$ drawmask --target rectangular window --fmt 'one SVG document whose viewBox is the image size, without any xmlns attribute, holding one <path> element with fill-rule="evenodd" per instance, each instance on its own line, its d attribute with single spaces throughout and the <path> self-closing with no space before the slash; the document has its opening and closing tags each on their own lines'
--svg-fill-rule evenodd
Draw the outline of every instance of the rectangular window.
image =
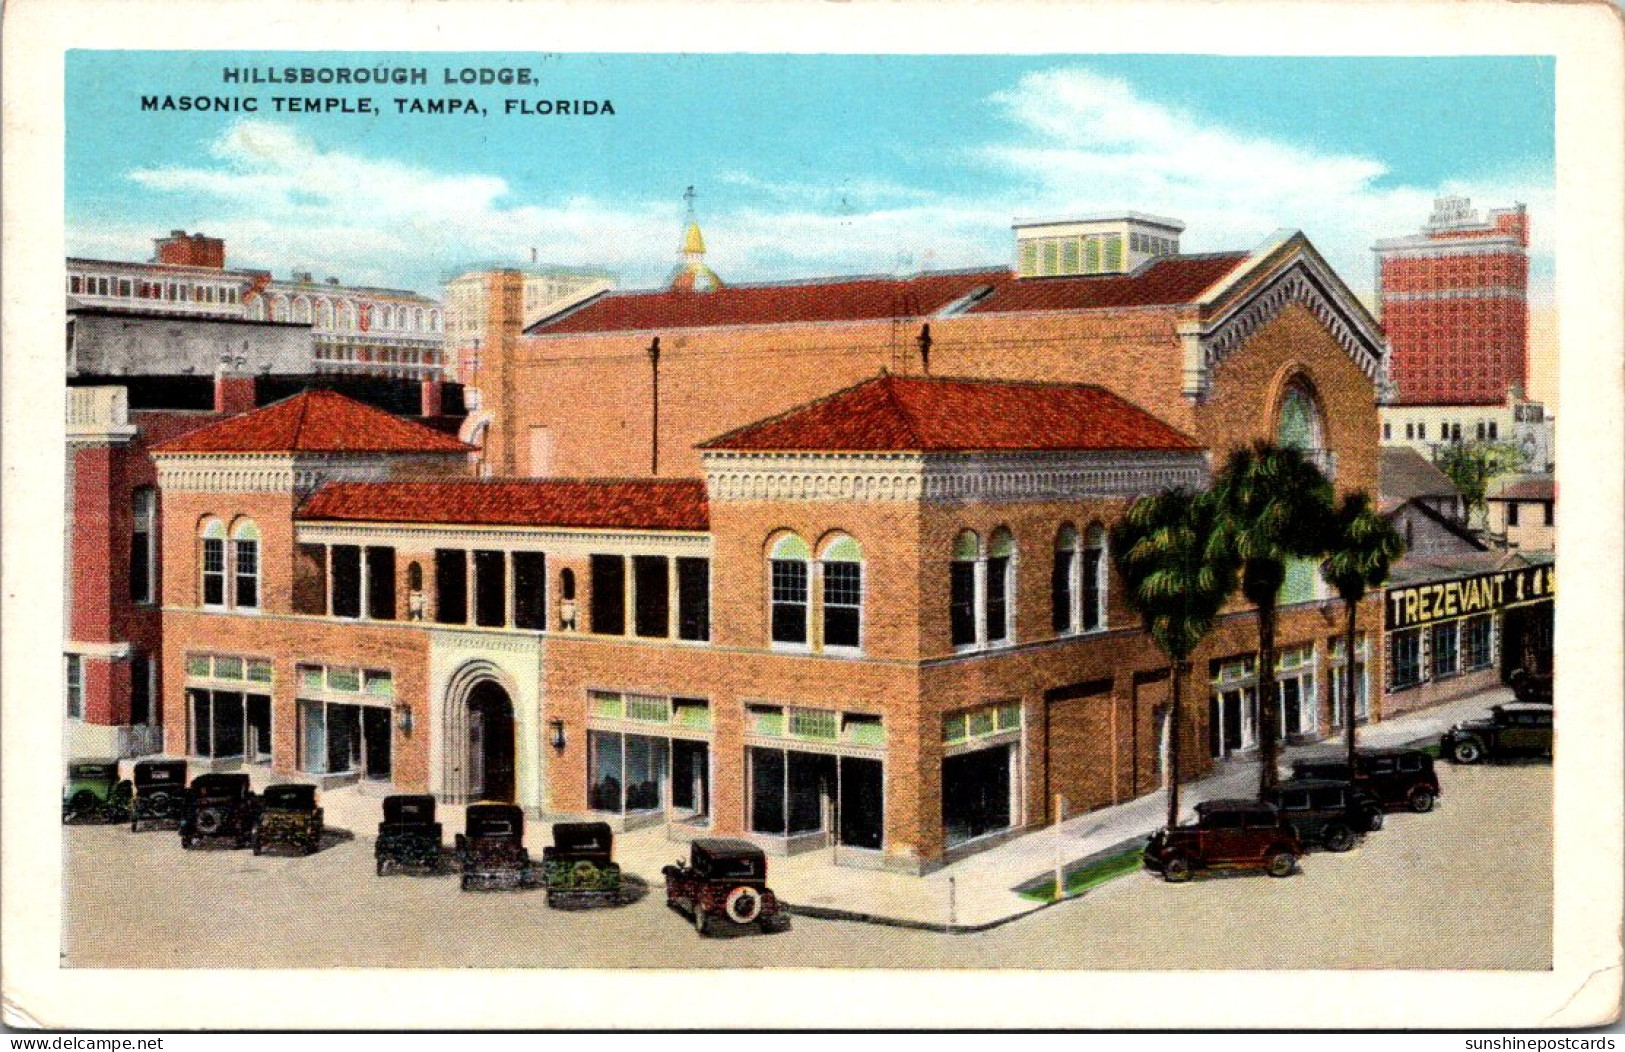
<svg viewBox="0 0 1625 1052">
<path fill-rule="evenodd" d="M 837 713 L 832 710 L 800 708 L 792 707 L 789 711 L 788 734 L 793 737 L 832 741 L 837 738 Z"/>
<path fill-rule="evenodd" d="M 225 540 L 221 538 L 205 538 L 202 543 L 202 588 L 204 605 L 220 607 L 225 605 Z"/>
<path fill-rule="evenodd" d="M 320 544 L 301 544 L 296 546 L 292 587 L 292 605 L 294 613 L 319 616 L 327 614 L 327 547 Z"/>
<path fill-rule="evenodd" d="M 709 641 L 709 582 L 710 573 L 709 558 L 679 558 L 676 565 L 678 582 L 678 617 L 679 639 L 695 641 Z"/>
<path fill-rule="evenodd" d="M 436 597 L 435 620 L 443 624 L 465 624 L 467 620 L 467 552 L 460 550 L 436 549 L 434 561 L 435 569 L 435 593 Z"/>
<path fill-rule="evenodd" d="M 330 553 L 332 581 L 332 613 L 335 617 L 360 618 L 362 609 L 361 547 L 353 545 L 333 545 Z"/>
<path fill-rule="evenodd" d="M 1121 235 L 1109 235 L 1104 240 L 1103 269 L 1114 272 L 1122 269 L 1123 241 Z"/>
<path fill-rule="evenodd" d="M 1393 690 L 1417 685 L 1421 680 L 1420 629 L 1412 629 L 1391 633 L 1390 677 Z"/>
<path fill-rule="evenodd" d="M 152 674 L 152 663 L 146 655 L 135 655 L 130 660 L 130 724 L 136 726 L 146 725 L 151 722 Z"/>
<path fill-rule="evenodd" d="M 987 637 L 990 642 L 1005 641 L 1009 636 L 1008 611 L 1009 558 L 1005 556 L 993 556 L 986 560 L 986 587 L 985 618 Z"/>
<path fill-rule="evenodd" d="M 1545 503 L 1543 506 L 1543 524 L 1548 527 L 1554 525 L 1554 503 Z"/>
<path fill-rule="evenodd" d="M 859 648 L 861 641 L 861 616 L 862 564 L 855 562 L 827 562 L 822 564 L 823 578 L 823 644 L 827 647 Z"/>
<path fill-rule="evenodd" d="M 1459 624 L 1454 620 L 1433 625 L 1431 629 L 1431 654 L 1432 674 L 1435 679 L 1451 676 L 1459 672 Z"/>
<path fill-rule="evenodd" d="M 1513 500 L 1505 503 L 1506 511 L 1506 525 L 1510 527 L 1519 525 L 1519 504 Z"/>
<path fill-rule="evenodd" d="M 1072 590 L 1072 569 L 1076 556 L 1074 552 L 1067 550 L 1055 551 L 1051 585 L 1052 601 L 1052 628 L 1057 635 L 1069 634 L 1073 629 L 1072 614 L 1073 599 Z"/>
<path fill-rule="evenodd" d="M 69 654 L 66 658 L 66 709 L 68 718 L 83 718 L 83 663 L 81 655 Z"/>
<path fill-rule="evenodd" d="M 367 616 L 379 620 L 395 620 L 396 586 L 395 580 L 396 568 L 395 551 L 394 547 L 369 546 L 366 551 L 367 595 Z"/>
<path fill-rule="evenodd" d="M 1082 627 L 1085 632 L 1106 627 L 1101 601 L 1104 553 L 1098 546 L 1084 549 L 1082 572 Z"/>
<path fill-rule="evenodd" d="M 153 601 L 155 592 L 153 571 L 154 563 L 154 491 L 149 488 L 141 488 L 132 495 L 132 526 L 129 569 L 130 597 L 133 602 L 144 603 Z"/>
<path fill-rule="evenodd" d="M 798 560 L 771 560 L 771 640 L 777 643 L 805 644 L 807 640 L 808 575 L 806 562 Z"/>
<path fill-rule="evenodd" d="M 1485 614 L 1467 619 L 1463 645 L 1465 670 L 1471 671 L 1490 667 L 1492 660 L 1492 647 L 1493 615 Z"/>
<path fill-rule="evenodd" d="M 475 587 L 475 621 L 479 627 L 503 627 L 506 623 L 506 576 L 505 555 L 502 551 L 478 550 L 474 553 Z"/>
<path fill-rule="evenodd" d="M 591 631 L 596 634 L 625 635 L 625 559 L 619 555 L 591 555 L 590 575 L 591 579 Z"/>
<path fill-rule="evenodd" d="M 636 636 L 660 638 L 669 635 L 670 598 L 669 563 L 667 557 L 639 555 L 633 557 L 634 591 L 634 627 Z"/>
<path fill-rule="evenodd" d="M 975 563 L 967 561 L 955 561 L 950 568 L 950 621 L 951 639 L 954 646 L 973 645 L 976 641 L 975 608 Z"/>
<path fill-rule="evenodd" d="M 513 557 L 513 600 L 515 627 L 537 630 L 546 630 L 546 554 L 536 552 L 514 552 Z"/>
<path fill-rule="evenodd" d="M 258 608 L 258 555 L 259 541 L 250 539 L 234 540 L 234 576 L 235 584 L 234 605 L 241 608 Z"/>
</svg>

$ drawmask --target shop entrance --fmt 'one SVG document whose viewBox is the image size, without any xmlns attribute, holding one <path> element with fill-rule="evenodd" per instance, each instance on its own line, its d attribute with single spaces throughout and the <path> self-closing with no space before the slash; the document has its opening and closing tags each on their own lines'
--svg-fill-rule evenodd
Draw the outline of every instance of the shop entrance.
<svg viewBox="0 0 1625 1052">
<path fill-rule="evenodd" d="M 506 690 L 494 680 L 485 679 L 474 685 L 468 693 L 468 783 L 470 795 L 478 799 L 513 803 L 515 796 L 515 732 L 513 706 Z"/>
<path fill-rule="evenodd" d="M 1551 674 L 1553 665 L 1553 603 L 1541 602 L 1532 605 L 1505 609 L 1502 618 L 1501 676 L 1503 684 L 1510 682 L 1514 672 L 1521 669 L 1531 675 L 1544 676 Z"/>
<path fill-rule="evenodd" d="M 1011 827 L 1012 821 L 1011 794 L 1011 757 L 1014 746 L 1006 745 L 993 748 L 976 750 L 946 757 L 943 762 L 943 822 L 946 842 L 952 845 Z"/>
</svg>

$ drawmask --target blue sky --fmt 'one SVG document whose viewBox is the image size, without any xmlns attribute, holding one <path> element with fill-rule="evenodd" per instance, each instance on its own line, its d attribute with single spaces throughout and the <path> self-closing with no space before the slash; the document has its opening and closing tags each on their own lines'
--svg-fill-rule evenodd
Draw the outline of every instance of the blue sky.
<svg viewBox="0 0 1625 1052">
<path fill-rule="evenodd" d="M 1183 219 L 1185 251 L 1254 247 L 1281 226 L 1304 229 L 1357 291 L 1369 290 L 1372 240 L 1416 231 L 1439 192 L 1468 193 L 1480 209 L 1522 201 L 1531 206 L 1536 286 L 1552 276 L 1554 61 L 1544 57 L 1326 59 L 1157 56 L 803 56 L 72 51 L 67 59 L 67 249 L 71 255 L 147 259 L 153 238 L 178 227 L 228 238 L 228 262 L 435 292 L 441 278 L 471 260 L 510 259 L 612 267 L 629 286 L 658 283 L 674 263 L 686 185 L 695 185 L 713 267 L 731 281 L 982 264 L 1009 259 L 1011 218 L 1134 209 Z M 428 87 L 241 86 L 221 83 L 226 66 L 425 66 Z M 260 113 L 141 113 L 141 95 L 258 95 Z M 382 112 L 374 117 L 272 113 L 272 95 L 371 96 Z M 614 116 L 504 116 L 505 99 L 611 99 Z M 444 87 L 440 69 L 525 67 L 541 82 L 536 87 Z M 472 97 L 488 109 L 486 117 L 398 115 L 390 98 Z"/>
</svg>

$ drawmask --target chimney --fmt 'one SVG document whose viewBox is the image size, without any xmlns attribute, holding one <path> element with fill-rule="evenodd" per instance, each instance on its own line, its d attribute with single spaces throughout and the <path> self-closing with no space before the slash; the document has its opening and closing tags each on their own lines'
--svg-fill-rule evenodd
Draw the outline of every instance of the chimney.
<svg viewBox="0 0 1625 1052">
<path fill-rule="evenodd" d="M 256 406 L 256 383 L 252 376 L 233 373 L 222 367 L 216 370 L 214 390 L 214 409 L 216 413 L 233 416 L 252 411 Z"/>
<path fill-rule="evenodd" d="M 421 383 L 420 412 L 421 417 L 429 418 L 441 416 L 443 411 L 443 386 L 442 381 L 435 379 L 424 379 Z"/>
</svg>

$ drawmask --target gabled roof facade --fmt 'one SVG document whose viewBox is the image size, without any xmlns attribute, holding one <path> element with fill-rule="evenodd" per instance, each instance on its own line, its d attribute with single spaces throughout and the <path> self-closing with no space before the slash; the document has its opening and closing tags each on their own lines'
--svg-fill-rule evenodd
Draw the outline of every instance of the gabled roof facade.
<svg viewBox="0 0 1625 1052">
<path fill-rule="evenodd" d="M 476 448 L 443 433 L 364 404 L 332 391 L 313 389 L 250 412 L 192 432 L 154 447 L 155 454 L 443 454 L 466 453 Z"/>
<path fill-rule="evenodd" d="M 534 479 L 526 480 L 470 480 L 380 483 L 330 482 L 306 500 L 295 515 L 298 520 L 457 525 L 523 526 L 594 529 L 704 531 L 710 527 L 706 485 L 699 479 Z"/>
<path fill-rule="evenodd" d="M 1195 452 L 1202 448 L 1193 439 L 1114 394 L 1096 385 L 881 376 L 700 444 L 701 451 L 754 452 L 1045 452 L 1110 450 Z"/>
</svg>

